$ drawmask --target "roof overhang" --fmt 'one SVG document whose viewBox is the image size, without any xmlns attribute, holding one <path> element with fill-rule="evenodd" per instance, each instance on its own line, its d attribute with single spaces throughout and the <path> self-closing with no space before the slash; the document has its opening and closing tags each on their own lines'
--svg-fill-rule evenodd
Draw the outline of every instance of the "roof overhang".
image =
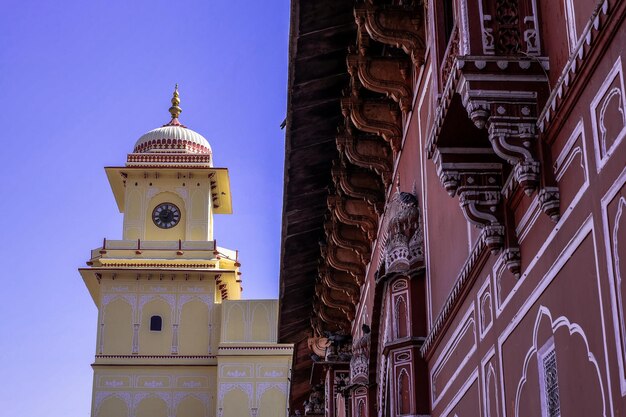
<svg viewBox="0 0 626 417">
<path fill-rule="evenodd" d="M 285 174 L 281 247 L 279 322 L 279 343 L 297 342 L 311 332 L 310 322 L 318 262 L 320 258 L 319 242 L 323 237 L 323 225 L 327 207 L 328 188 L 331 184 L 331 162 L 338 157 L 335 139 L 338 124 L 342 119 L 340 103 L 342 92 L 349 82 L 346 64 L 346 55 L 349 46 L 354 45 L 356 37 L 356 26 L 353 12 L 354 0 L 324 0 L 312 2 L 292 0 L 289 60 L 288 101 L 286 132 Z"/>
</svg>

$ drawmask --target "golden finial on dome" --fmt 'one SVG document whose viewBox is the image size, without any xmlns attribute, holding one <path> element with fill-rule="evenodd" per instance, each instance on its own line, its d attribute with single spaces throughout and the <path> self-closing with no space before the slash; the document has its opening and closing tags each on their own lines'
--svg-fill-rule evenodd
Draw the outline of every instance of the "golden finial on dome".
<svg viewBox="0 0 626 417">
<path fill-rule="evenodd" d="M 172 107 L 169 108 L 169 111 L 172 117 L 172 119 L 177 119 L 182 111 L 183 110 L 179 107 L 180 101 L 178 90 L 178 84 L 176 84 L 172 99 L 171 98 Z"/>
</svg>

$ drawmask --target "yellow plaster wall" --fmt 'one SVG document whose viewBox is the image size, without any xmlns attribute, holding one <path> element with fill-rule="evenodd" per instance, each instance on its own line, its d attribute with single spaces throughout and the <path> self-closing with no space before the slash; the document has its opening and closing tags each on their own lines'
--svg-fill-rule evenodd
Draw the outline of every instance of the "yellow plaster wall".
<svg viewBox="0 0 626 417">
<path fill-rule="evenodd" d="M 132 349 L 133 327 L 133 307 L 126 298 L 120 296 L 115 298 L 104 306 L 101 316 L 102 317 L 101 334 L 103 348 L 101 353 L 112 355 L 130 354 Z"/>
<path fill-rule="evenodd" d="M 218 307 L 214 303 L 215 282 L 211 279 L 207 280 L 169 281 L 171 280 L 138 281 L 131 278 L 111 278 L 105 274 L 101 280 L 100 319 L 101 323 L 99 331 L 97 353 L 104 355 L 168 355 L 174 353 L 182 355 L 206 355 L 216 352 L 219 341 L 220 316 L 214 312 Z M 162 316 L 162 331 L 150 331 L 150 318 L 154 315 Z M 133 352 L 133 337 L 137 340 L 137 351 Z M 211 349 L 209 349 L 209 339 L 211 339 Z"/>
<path fill-rule="evenodd" d="M 206 417 L 215 415 L 216 366 L 193 366 L 133 367 L 123 366 L 104 367 L 94 366 L 94 400 L 92 406 L 92 417 L 121 417 L 125 416 L 150 417 Z"/>
<path fill-rule="evenodd" d="M 266 350 L 259 349 L 248 355 L 219 356 L 218 361 L 218 390 L 217 407 L 222 409 L 224 417 L 250 416 L 255 408 L 258 416 L 284 417 L 286 415 L 288 388 L 288 377 L 291 364 L 291 351 L 278 355 L 268 354 Z"/>
<path fill-rule="evenodd" d="M 124 222 L 123 239 L 128 240 L 140 239 L 145 240 L 213 240 L 213 233 L 212 204 L 210 196 L 210 181 L 206 178 L 188 178 L 189 174 L 185 172 L 143 176 L 145 173 L 130 171 L 126 181 Z M 178 225 L 170 229 L 160 229 L 152 222 L 152 212 L 157 205 L 164 202 L 174 203 L 181 210 L 181 219 Z"/>
<path fill-rule="evenodd" d="M 275 343 L 277 339 L 276 330 L 278 306 L 277 300 L 227 300 L 222 303 L 222 327 L 221 338 L 222 343 Z"/>
</svg>

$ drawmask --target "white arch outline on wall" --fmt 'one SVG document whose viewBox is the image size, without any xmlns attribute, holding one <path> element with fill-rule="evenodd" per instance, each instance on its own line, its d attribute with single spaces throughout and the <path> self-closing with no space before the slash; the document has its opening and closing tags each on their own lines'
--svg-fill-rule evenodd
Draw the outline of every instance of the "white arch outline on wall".
<svg viewBox="0 0 626 417">
<path fill-rule="evenodd" d="M 498 394 L 496 389 L 496 377 L 494 368 L 492 363 L 490 361 L 488 368 L 487 374 L 485 377 L 485 415 L 488 417 L 499 417 L 499 409 Z M 491 410 L 490 395 L 490 386 L 489 384 L 493 377 L 494 384 L 493 382 L 496 416 L 491 416 L 490 412 Z"/>
<path fill-rule="evenodd" d="M 626 115 L 624 111 L 623 104 L 623 99 L 621 89 L 617 87 L 613 87 L 609 92 L 603 101 L 600 110 L 599 125 L 601 133 L 600 143 L 602 155 L 602 158 L 608 156 L 607 152 L 608 152 L 606 145 L 606 127 L 604 122 L 605 118 L 605 114 L 609 103 L 614 96 L 618 95 L 618 109 L 622 116 L 622 128 L 620 129 L 620 133 L 626 126 Z M 618 135 L 615 139 L 619 138 L 619 132 Z"/>
<path fill-rule="evenodd" d="M 565 316 L 561 316 L 553 321 L 551 311 L 546 307 L 541 305 L 538 311 L 533 331 L 533 343 L 526 355 L 523 367 L 523 374 L 518 383 L 514 405 L 515 409 L 515 417 L 519 417 L 520 396 L 526 382 L 528 368 L 532 357 L 536 355 L 538 347 L 537 344 L 537 338 L 540 322 L 545 315 L 550 321 L 553 333 L 558 329 L 562 327 L 567 327 L 570 336 L 574 334 L 580 335 L 585 344 L 588 356 L 588 361 L 593 364 L 596 370 L 602 398 L 603 413 L 603 417 L 607 417 L 606 406 L 605 390 L 600 369 L 594 354 L 589 349 L 589 344 L 582 328 L 576 323 L 572 323 Z"/>
<path fill-rule="evenodd" d="M 129 417 L 133 411 L 132 406 L 133 406 L 132 402 L 131 393 L 127 392 L 107 391 L 98 391 L 95 396 L 94 405 L 94 417 L 98 416 L 98 414 L 103 402 L 109 398 L 114 397 L 121 399 L 126 404 L 127 410 Z"/>
<path fill-rule="evenodd" d="M 401 294 L 393 297 L 393 318 L 392 322 L 393 328 L 393 339 L 399 339 L 400 337 L 399 333 L 400 329 L 400 322 L 401 318 L 399 312 L 400 314 L 400 303 L 404 304 L 406 314 L 404 318 L 404 323 L 406 327 L 407 333 L 404 337 L 410 336 L 409 319 L 408 321 L 409 313 L 409 308 L 408 303 L 405 298 L 405 294 Z"/>
<path fill-rule="evenodd" d="M 411 377 L 404 367 L 402 368 L 399 373 L 396 380 L 397 394 L 397 407 L 395 407 L 398 411 L 401 409 L 402 397 L 402 390 L 401 379 L 403 374 L 406 375 L 406 380 L 408 383 L 408 392 L 411 393 L 412 391 Z M 413 407 L 413 396 L 409 394 L 409 409 L 407 414 L 410 414 L 410 411 Z M 404 411 L 406 410 L 401 410 Z"/>
<path fill-rule="evenodd" d="M 218 407 L 223 408 L 223 401 L 225 396 L 231 391 L 235 390 L 239 390 L 243 392 L 247 396 L 248 400 L 248 410 L 252 403 L 253 391 L 253 387 L 252 383 L 223 383 L 219 385 L 218 394 Z"/>
<path fill-rule="evenodd" d="M 260 307 L 266 311 L 264 317 L 267 322 L 270 333 L 266 336 L 268 336 L 268 341 L 271 341 L 272 334 L 272 329 L 270 311 L 264 303 L 260 302 L 251 304 L 250 319 L 248 322 L 246 319 L 246 324 L 244 332 L 250 334 L 246 334 L 246 340 L 252 340 L 252 323 L 254 323 L 255 315 Z"/>
<path fill-rule="evenodd" d="M 260 402 L 264 393 L 271 390 L 277 390 L 284 395 L 287 395 L 287 382 L 263 382 L 256 385 L 256 404 L 258 408 L 260 406 Z"/>
<path fill-rule="evenodd" d="M 181 402 L 182 402 L 188 397 L 192 397 L 202 402 L 205 408 L 204 413 L 205 417 L 207 416 L 210 408 L 209 398 L 208 393 L 202 392 L 175 392 L 174 395 L 172 410 L 177 415 L 178 408 Z"/>
<path fill-rule="evenodd" d="M 142 401 L 149 398 L 156 398 L 164 402 L 168 408 L 168 415 L 170 415 L 172 404 L 172 392 L 156 391 L 152 392 L 142 391 L 139 392 L 135 392 L 133 396 L 132 407 L 132 413 L 133 417 L 136 414 L 137 408 Z"/>
<path fill-rule="evenodd" d="M 246 337 L 248 332 L 247 329 L 249 327 L 248 322 L 249 305 L 247 302 L 245 310 L 241 302 L 233 302 L 231 303 L 224 303 L 222 304 L 225 315 L 225 319 L 223 322 L 227 325 L 221 327 L 221 332 L 222 342 L 227 340 L 226 328 L 233 327 L 228 325 L 230 321 L 230 317 L 232 310 L 236 307 L 241 310 L 242 314 L 244 328 L 243 329 L 243 340 L 228 340 L 231 342 L 241 342 L 246 341 Z M 228 308 L 224 308 L 224 306 L 228 306 Z"/>
</svg>

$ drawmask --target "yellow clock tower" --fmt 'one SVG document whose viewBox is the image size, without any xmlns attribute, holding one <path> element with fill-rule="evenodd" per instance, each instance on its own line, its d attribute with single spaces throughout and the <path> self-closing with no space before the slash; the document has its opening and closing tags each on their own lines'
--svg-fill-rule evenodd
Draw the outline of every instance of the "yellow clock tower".
<svg viewBox="0 0 626 417">
<path fill-rule="evenodd" d="M 118 208 L 124 215 L 122 240 L 104 239 L 102 247 L 92 250 L 87 266 L 79 271 L 98 309 L 98 325 L 91 416 L 96 417 L 194 417 L 286 416 L 288 381 L 293 346 L 276 344 L 277 300 L 241 300 L 241 276 L 236 251 L 218 247 L 213 236 L 213 214 L 232 214 L 231 193 L 227 168 L 214 168 L 211 147 L 205 138 L 180 123 L 180 98 L 176 87 L 172 100 L 170 122 L 141 136 L 123 167 L 107 167 L 106 171 Z"/>
</svg>

